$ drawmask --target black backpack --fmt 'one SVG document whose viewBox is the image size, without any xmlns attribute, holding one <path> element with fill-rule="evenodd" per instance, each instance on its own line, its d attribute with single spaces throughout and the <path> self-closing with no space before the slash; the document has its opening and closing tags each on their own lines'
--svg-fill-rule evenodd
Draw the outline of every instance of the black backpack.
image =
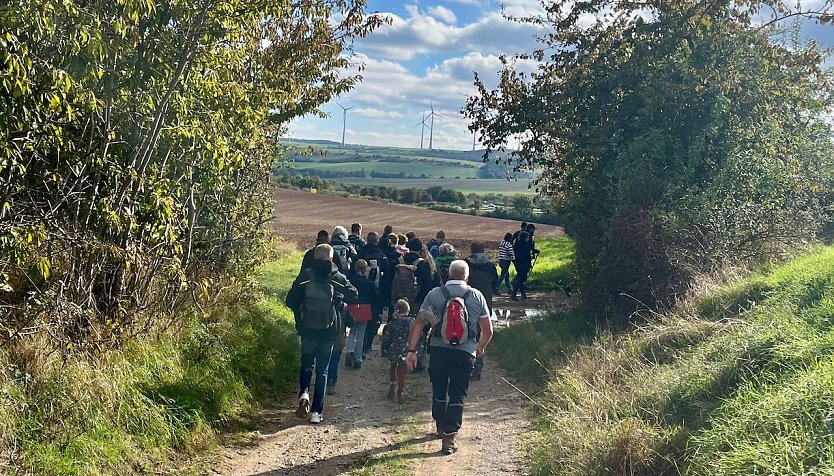
<svg viewBox="0 0 834 476">
<path fill-rule="evenodd" d="M 352 263 L 348 253 L 348 249 L 346 245 L 342 244 L 333 244 L 332 246 L 334 254 L 333 261 L 341 273 L 347 275 L 351 269 Z"/>
<path fill-rule="evenodd" d="M 490 271 L 489 267 L 495 268 L 493 263 L 484 263 L 474 264 L 467 259 L 470 268 L 469 283 L 470 286 L 482 292 L 486 296 L 492 296 L 492 291 L 495 284 L 493 280 L 495 276 Z"/>
<path fill-rule="evenodd" d="M 301 316 L 300 323 L 304 328 L 312 330 L 328 330 L 338 325 L 338 316 L 334 304 L 334 298 L 335 292 L 334 287 L 331 281 L 332 275 L 324 279 L 311 276 L 309 280 L 304 284 L 304 297 L 301 307 Z"/>
</svg>

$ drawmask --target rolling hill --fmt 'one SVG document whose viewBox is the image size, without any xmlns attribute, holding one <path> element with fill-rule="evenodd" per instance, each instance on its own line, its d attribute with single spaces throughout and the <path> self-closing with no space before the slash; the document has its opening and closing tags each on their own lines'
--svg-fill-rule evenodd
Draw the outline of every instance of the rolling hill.
<svg viewBox="0 0 834 476">
<path fill-rule="evenodd" d="M 508 194 L 531 194 L 528 186 L 532 173 L 513 174 L 509 166 L 483 162 L 484 150 L 469 151 L 416 149 L 348 144 L 344 145 L 331 141 L 321 140 L 281 139 L 288 144 L 287 155 L 294 163 L 291 173 L 319 176 L 330 180 L 354 183 L 358 180 L 369 185 L 382 185 L 399 188 L 422 187 L 427 181 L 443 180 L 447 187 L 461 190 Z"/>
</svg>

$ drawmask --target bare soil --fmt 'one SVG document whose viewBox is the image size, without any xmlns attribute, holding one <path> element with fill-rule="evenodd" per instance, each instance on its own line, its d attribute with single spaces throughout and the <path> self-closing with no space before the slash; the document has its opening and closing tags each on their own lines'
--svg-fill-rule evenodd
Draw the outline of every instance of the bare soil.
<svg viewBox="0 0 834 476">
<path fill-rule="evenodd" d="M 310 248 L 314 243 L 317 232 L 322 229 L 332 232 L 334 226 L 341 225 L 349 230 L 352 223 L 357 222 L 363 224 L 363 237 L 370 231 L 381 233 L 386 225 L 393 226 L 395 233 L 406 233 L 413 230 L 424 243 L 435 237 L 438 230 L 444 230 L 448 241 L 465 253 L 473 240 L 483 241 L 489 249 L 495 250 L 505 234 L 519 229 L 519 222 L 515 221 L 435 211 L 417 207 L 389 204 L 360 199 L 344 198 L 336 195 L 318 194 L 295 190 L 276 189 L 276 218 L 275 230 L 279 236 L 298 245 L 302 249 Z M 536 236 L 564 237 L 564 230 L 560 227 L 536 223 Z"/>
</svg>

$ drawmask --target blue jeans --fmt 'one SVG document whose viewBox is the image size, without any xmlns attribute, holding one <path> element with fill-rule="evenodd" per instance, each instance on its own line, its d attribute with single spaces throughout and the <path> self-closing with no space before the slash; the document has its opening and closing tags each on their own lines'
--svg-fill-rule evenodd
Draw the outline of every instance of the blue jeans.
<svg viewBox="0 0 834 476">
<path fill-rule="evenodd" d="M 355 322 L 353 327 L 351 329 L 346 342 L 345 350 L 348 354 L 353 353 L 353 362 L 362 365 L 366 331 L 368 321 L 363 322 Z"/>
<path fill-rule="evenodd" d="M 498 262 L 501 273 L 498 281 L 496 284 L 495 289 L 496 293 L 499 289 L 502 282 L 505 282 L 508 290 L 512 290 L 512 286 L 510 282 L 510 267 L 511 261 L 507 260 L 499 260 Z"/>
<path fill-rule="evenodd" d="M 338 350 L 333 349 L 329 363 L 328 374 L 328 383 L 331 385 L 336 385 L 338 380 L 339 362 L 342 354 L 342 350 Z"/>
<path fill-rule="evenodd" d="M 324 404 L 328 373 L 328 365 L 330 361 L 333 345 L 333 339 L 328 339 L 324 340 L 320 339 L 306 338 L 302 337 L 301 342 L 301 368 L 299 378 L 299 397 L 305 392 L 309 392 L 314 366 L 316 374 L 316 380 L 313 398 L 311 406 L 311 412 L 322 413 Z"/>
</svg>

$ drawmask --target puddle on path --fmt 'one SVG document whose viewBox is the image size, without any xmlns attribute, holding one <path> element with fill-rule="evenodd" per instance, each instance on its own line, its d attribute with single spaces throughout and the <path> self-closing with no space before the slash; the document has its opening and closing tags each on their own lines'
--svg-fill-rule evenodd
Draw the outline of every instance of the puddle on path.
<svg viewBox="0 0 834 476">
<path fill-rule="evenodd" d="M 509 325 L 510 321 L 527 320 L 545 315 L 549 312 L 543 309 L 534 309 L 530 308 L 522 309 L 493 308 L 491 320 L 499 324 Z"/>
</svg>

